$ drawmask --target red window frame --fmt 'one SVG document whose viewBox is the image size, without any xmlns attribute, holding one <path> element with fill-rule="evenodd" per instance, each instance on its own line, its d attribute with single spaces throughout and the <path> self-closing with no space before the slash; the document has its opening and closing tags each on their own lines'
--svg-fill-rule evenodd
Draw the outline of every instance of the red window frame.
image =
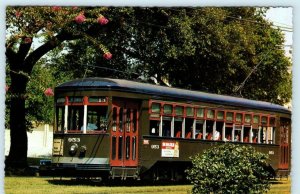
<svg viewBox="0 0 300 194">
<path fill-rule="evenodd" d="M 243 125 L 244 123 L 244 112 L 237 111 L 235 112 L 234 113 L 234 123 L 239 125 Z M 240 122 L 236 120 L 237 116 L 237 114 L 241 114 L 242 115 L 241 122 Z"/>
<path fill-rule="evenodd" d="M 234 111 L 225 111 L 225 122 L 228 123 L 233 124 L 235 120 L 235 116 L 233 115 L 235 115 Z M 232 113 L 232 120 L 230 121 L 231 120 L 227 120 L 227 115 L 228 113 Z"/>
<path fill-rule="evenodd" d="M 214 121 L 216 118 L 216 109 L 210 108 L 206 108 L 205 111 L 205 120 L 207 120 Z M 214 112 L 214 118 L 208 118 L 208 114 L 207 114 L 209 110 L 215 111 Z"/>
<path fill-rule="evenodd" d="M 226 111 L 222 109 L 220 110 L 216 110 L 216 121 L 221 121 L 225 122 L 226 120 Z M 218 119 L 218 114 L 219 112 L 223 112 L 224 114 L 223 115 L 223 119 Z"/>
</svg>

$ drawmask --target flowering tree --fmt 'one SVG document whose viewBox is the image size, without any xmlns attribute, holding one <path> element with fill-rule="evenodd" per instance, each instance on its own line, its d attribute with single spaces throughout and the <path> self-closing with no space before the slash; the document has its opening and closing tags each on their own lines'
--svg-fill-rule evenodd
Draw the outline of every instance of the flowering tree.
<svg viewBox="0 0 300 194">
<path fill-rule="evenodd" d="M 112 55 L 104 45 L 94 39 L 93 36 L 95 26 L 100 26 L 108 24 L 109 20 L 102 15 L 107 8 L 103 7 L 97 8 L 61 7 L 55 6 L 53 7 L 7 7 L 6 14 L 6 55 L 8 67 L 8 74 L 10 82 L 6 89 L 10 103 L 9 122 L 11 133 L 11 141 L 10 152 L 5 162 L 6 169 L 13 168 L 23 168 L 27 167 L 27 142 L 25 108 L 25 103 L 28 98 L 26 88 L 31 78 L 33 68 L 43 56 L 54 49 L 64 50 L 64 42 L 80 39 L 87 39 L 101 51 L 105 59 L 111 59 Z M 43 91 L 46 96 L 53 96 L 53 91 L 51 86 L 45 86 Z"/>
</svg>

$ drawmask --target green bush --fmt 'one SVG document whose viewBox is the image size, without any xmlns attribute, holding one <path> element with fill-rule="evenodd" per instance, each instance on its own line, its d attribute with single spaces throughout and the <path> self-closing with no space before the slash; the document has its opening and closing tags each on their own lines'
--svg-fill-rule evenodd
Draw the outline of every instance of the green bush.
<svg viewBox="0 0 300 194">
<path fill-rule="evenodd" d="M 220 193 L 224 194 L 229 193 L 264 193 L 270 189 L 269 176 L 270 175 L 267 170 L 268 162 L 267 164 L 268 156 L 262 153 L 258 152 L 251 146 L 241 146 L 227 143 L 220 146 L 217 146 L 207 150 L 203 153 L 190 158 L 192 159 L 193 167 L 187 170 L 187 179 L 190 180 L 193 185 L 193 193 Z"/>
</svg>

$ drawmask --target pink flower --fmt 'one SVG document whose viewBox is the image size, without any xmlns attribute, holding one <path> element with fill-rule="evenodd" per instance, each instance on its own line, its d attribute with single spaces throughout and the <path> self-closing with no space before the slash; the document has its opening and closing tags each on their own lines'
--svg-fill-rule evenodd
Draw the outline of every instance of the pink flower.
<svg viewBox="0 0 300 194">
<path fill-rule="evenodd" d="M 97 18 L 97 22 L 101 25 L 104 25 L 108 23 L 110 21 L 108 19 L 103 16 L 101 16 Z"/>
<path fill-rule="evenodd" d="M 75 22 L 79 24 L 83 23 L 86 19 L 86 18 L 83 14 L 79 14 L 79 15 L 75 17 Z"/>
<path fill-rule="evenodd" d="M 21 15 L 21 12 L 20 11 L 16 11 L 15 15 L 18 19 Z"/>
<path fill-rule="evenodd" d="M 104 53 L 103 57 L 108 60 L 110 60 L 112 58 L 112 54 L 109 52 L 105 52 L 107 53 Z"/>
<path fill-rule="evenodd" d="M 7 92 L 9 90 L 9 86 L 7 85 L 6 84 L 5 91 Z"/>
<path fill-rule="evenodd" d="M 53 90 L 51 88 L 47 88 L 44 92 L 45 95 L 48 96 L 53 96 L 54 94 Z"/>
<path fill-rule="evenodd" d="M 52 9 L 52 11 L 58 11 L 62 8 L 59 6 L 53 6 Z"/>
<path fill-rule="evenodd" d="M 25 43 L 28 44 L 32 42 L 32 39 L 30 37 L 26 37 L 24 40 Z"/>
</svg>

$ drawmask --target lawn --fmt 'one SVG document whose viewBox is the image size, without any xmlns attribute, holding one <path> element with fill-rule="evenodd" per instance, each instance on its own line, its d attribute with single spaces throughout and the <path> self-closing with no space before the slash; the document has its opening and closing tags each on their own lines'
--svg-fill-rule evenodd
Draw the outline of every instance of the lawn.
<svg viewBox="0 0 300 194">
<path fill-rule="evenodd" d="M 80 182 L 65 178 L 61 180 L 58 178 L 52 179 L 54 178 L 28 177 L 5 177 L 5 184 L 4 186 L 6 194 L 42 194 L 46 193 L 57 194 L 63 193 L 82 194 L 108 194 L 112 193 L 117 194 L 127 193 L 140 194 L 163 194 L 167 193 L 178 194 L 184 194 L 191 193 L 192 185 L 177 185 L 169 186 L 171 185 L 164 186 L 160 185 L 146 186 L 105 186 L 98 183 L 86 182 Z M 286 194 L 290 193 L 290 186 L 291 182 L 290 179 L 282 179 L 273 182 L 271 189 L 268 193 L 281 194 Z"/>
</svg>

